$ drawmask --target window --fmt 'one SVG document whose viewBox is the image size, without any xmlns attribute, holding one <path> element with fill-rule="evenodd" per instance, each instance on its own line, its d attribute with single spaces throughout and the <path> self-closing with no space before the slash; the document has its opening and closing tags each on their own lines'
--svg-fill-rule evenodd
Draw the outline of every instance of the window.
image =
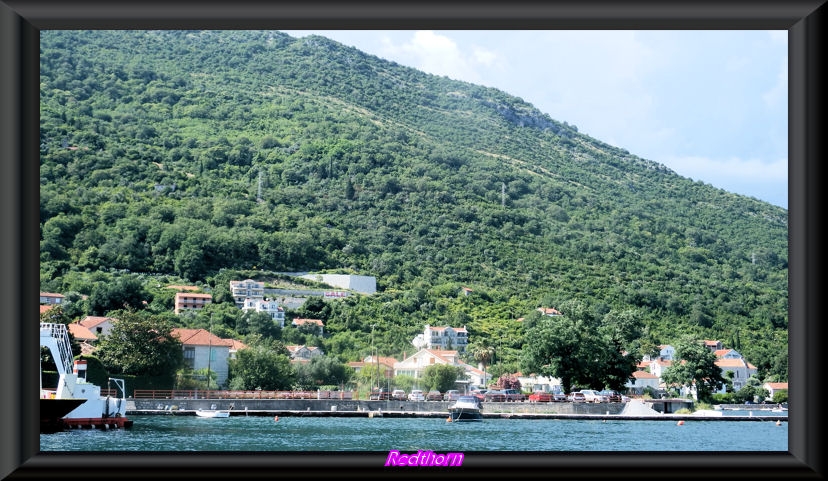
<svg viewBox="0 0 828 481">
<path fill-rule="evenodd" d="M 194 368 L 195 354 L 195 349 L 192 347 L 184 347 L 184 361 L 185 365 L 189 368 Z"/>
</svg>

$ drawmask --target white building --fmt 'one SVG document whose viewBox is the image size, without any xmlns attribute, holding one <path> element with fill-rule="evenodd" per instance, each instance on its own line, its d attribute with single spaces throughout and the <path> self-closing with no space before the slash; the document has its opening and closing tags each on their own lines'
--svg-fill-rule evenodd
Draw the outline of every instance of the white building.
<svg viewBox="0 0 828 481">
<path fill-rule="evenodd" d="M 351 290 L 365 294 L 376 294 L 376 278 L 372 276 L 346 275 L 338 274 L 307 274 L 300 277 L 310 280 L 323 283 L 335 287 Z"/>
<path fill-rule="evenodd" d="M 438 327 L 426 325 L 423 334 L 419 334 L 412 340 L 412 344 L 418 349 L 456 350 L 464 353 L 468 345 L 468 332 L 465 327 L 459 328 L 447 327 Z"/>
<path fill-rule="evenodd" d="M 412 377 L 418 382 L 423 378 L 425 369 L 430 365 L 441 364 L 446 364 L 461 367 L 464 371 L 465 379 L 457 379 L 461 381 L 465 380 L 474 385 L 487 385 L 492 376 L 488 373 L 485 373 L 480 369 L 460 361 L 459 354 L 456 350 L 438 350 L 422 349 L 414 354 L 394 364 L 394 375 L 407 375 Z"/>
<path fill-rule="evenodd" d="M 248 279 L 241 281 L 229 281 L 231 294 L 237 307 L 242 308 L 244 307 L 246 299 L 254 299 L 264 300 L 264 283 L 252 280 L 253 279 Z"/>
<path fill-rule="evenodd" d="M 281 328 L 284 328 L 285 315 L 284 308 L 279 305 L 275 300 L 251 298 L 246 298 L 243 305 L 242 310 L 251 310 L 268 314 L 274 322 L 278 323 Z"/>
</svg>

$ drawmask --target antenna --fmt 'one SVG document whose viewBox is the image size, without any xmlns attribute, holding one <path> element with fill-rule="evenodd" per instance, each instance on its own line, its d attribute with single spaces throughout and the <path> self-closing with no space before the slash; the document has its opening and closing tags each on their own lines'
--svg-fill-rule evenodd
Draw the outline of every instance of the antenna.
<svg viewBox="0 0 828 481">
<path fill-rule="evenodd" d="M 502 183 L 501 196 L 501 203 L 504 208 L 505 206 L 505 183 Z"/>
<path fill-rule="evenodd" d="M 258 182 L 257 201 L 257 202 L 261 202 L 262 200 L 262 172 L 263 171 L 259 170 Z"/>
</svg>

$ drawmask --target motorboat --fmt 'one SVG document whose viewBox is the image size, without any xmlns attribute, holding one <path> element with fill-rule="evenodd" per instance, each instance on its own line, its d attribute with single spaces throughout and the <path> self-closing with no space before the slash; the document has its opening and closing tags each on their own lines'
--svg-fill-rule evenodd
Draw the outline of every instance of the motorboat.
<svg viewBox="0 0 828 481">
<path fill-rule="evenodd" d="M 481 410 L 481 405 L 478 399 L 474 396 L 460 396 L 454 403 L 449 406 L 448 410 L 449 416 L 447 420 L 451 422 L 482 421 L 483 417 Z"/>
<path fill-rule="evenodd" d="M 195 411 L 195 414 L 200 417 L 207 418 L 226 418 L 230 417 L 230 410 L 217 409 L 214 408 L 210 409 L 199 409 Z"/>
</svg>

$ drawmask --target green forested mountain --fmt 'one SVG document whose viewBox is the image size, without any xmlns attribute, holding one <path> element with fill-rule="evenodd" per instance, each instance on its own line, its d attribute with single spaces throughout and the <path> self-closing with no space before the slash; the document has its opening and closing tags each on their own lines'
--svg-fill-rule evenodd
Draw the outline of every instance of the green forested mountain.
<svg viewBox="0 0 828 481">
<path fill-rule="evenodd" d="M 787 380 L 787 210 L 679 176 L 662 165 L 579 133 L 576 127 L 502 91 L 431 75 L 383 60 L 318 36 L 296 39 L 278 32 L 220 31 L 41 31 L 41 162 L 40 166 L 41 290 L 89 295 L 127 274 L 147 286 L 147 297 L 164 296 L 153 288 L 161 276 L 226 290 L 227 271 L 253 276 L 282 271 L 325 271 L 377 276 L 379 294 L 329 303 L 314 312 L 326 321 L 325 350 L 347 359 L 364 355 L 376 324 L 375 343 L 389 356 L 413 351 L 410 341 L 426 325 L 466 325 L 472 336 L 487 337 L 513 362 L 525 339 L 518 319 L 577 298 L 599 313 L 636 308 L 645 320 L 649 343 L 672 343 L 682 334 L 721 341 L 745 355 L 763 374 Z M 168 298 L 148 305 L 171 309 Z M 461 287 L 472 288 L 472 296 L 462 296 Z"/>
</svg>

